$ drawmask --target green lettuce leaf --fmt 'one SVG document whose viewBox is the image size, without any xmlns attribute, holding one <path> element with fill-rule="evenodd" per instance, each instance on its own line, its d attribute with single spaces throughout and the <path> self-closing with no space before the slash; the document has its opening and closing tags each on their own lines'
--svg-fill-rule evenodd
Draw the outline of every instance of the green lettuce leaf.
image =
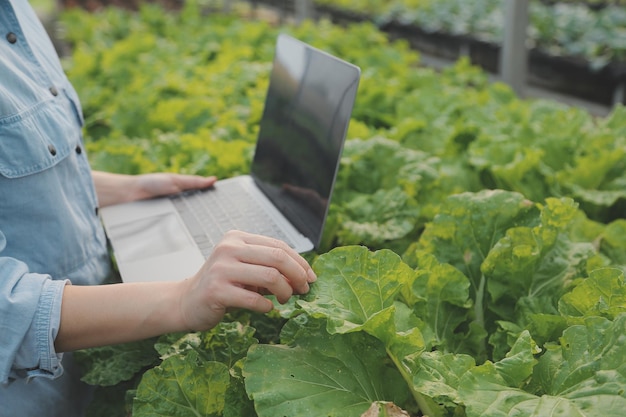
<svg viewBox="0 0 626 417">
<path fill-rule="evenodd" d="M 342 168 L 338 175 L 337 184 L 337 190 L 349 190 L 364 194 L 372 194 L 381 189 L 391 189 L 399 186 L 407 192 L 420 186 L 419 181 L 425 173 L 433 172 L 431 166 L 427 163 L 429 156 L 422 152 L 406 148 L 396 141 L 380 137 L 376 137 L 366 140 L 353 139 L 346 142 L 342 156 Z M 409 193 L 413 198 L 416 193 Z"/>
<path fill-rule="evenodd" d="M 208 416 L 236 415 L 240 410 L 249 410 L 251 406 L 244 388 L 240 368 L 249 347 L 258 342 L 254 337 L 255 329 L 239 322 L 229 322 L 223 321 L 211 330 L 203 332 L 169 334 L 160 337 L 155 346 L 163 360 L 161 365 L 146 372 L 140 382 L 133 405 L 133 415 L 143 415 L 182 416 L 190 414 Z M 224 394 L 229 401 L 226 405 Z"/>
<path fill-rule="evenodd" d="M 133 405 L 133 416 L 138 417 L 156 416 L 169 417 L 186 417 L 190 415 L 202 417 L 217 417 L 222 415 L 225 407 L 225 395 L 230 383 L 229 369 L 224 364 L 217 362 L 200 362 L 185 358 L 174 356 L 165 360 L 157 367 L 150 369 L 145 373 L 137 390 Z"/>
<path fill-rule="evenodd" d="M 249 417 L 257 416 L 254 410 L 254 402 L 249 398 L 245 388 L 243 373 L 243 365 L 246 359 L 242 359 L 236 363 L 234 367 L 230 369 L 231 380 L 225 396 L 225 406 L 224 408 L 223 417 L 240 417 L 244 416 Z"/>
<path fill-rule="evenodd" d="M 312 266 L 319 278 L 305 299 L 297 302 L 305 312 L 314 317 L 327 319 L 327 329 L 330 334 L 364 331 L 381 340 L 399 363 L 407 356 L 420 352 L 432 344 L 432 333 L 409 307 L 402 303 L 396 301 L 401 290 L 410 286 L 415 277 L 415 271 L 402 262 L 399 256 L 388 250 L 373 252 L 363 247 L 340 247 L 320 256 Z"/>
<path fill-rule="evenodd" d="M 611 207 L 618 199 L 626 197 L 626 193 L 623 187 L 626 150 L 625 152 L 622 140 L 616 140 L 614 133 L 599 130 L 594 134 L 589 134 L 587 138 L 574 153 L 570 164 L 557 174 L 557 178 L 564 188 L 571 190 L 572 196 L 581 202 L 603 207 Z"/>
<path fill-rule="evenodd" d="M 417 262 L 416 275 L 411 287 L 401 293 L 406 304 L 412 307 L 416 316 L 425 322 L 433 332 L 434 339 L 432 344 L 442 350 L 456 352 L 465 350 L 461 347 L 467 342 L 465 333 L 459 331 L 459 326 L 469 318 L 473 304 L 469 296 L 470 283 L 468 278 L 457 269 L 448 264 L 441 264 L 433 255 L 423 252 L 415 254 Z"/>
<path fill-rule="evenodd" d="M 521 390 L 532 374 L 536 361 L 533 355 L 537 353 L 537 347 L 527 331 L 521 334 L 511 350 L 504 359 L 495 363 L 489 361 L 464 373 L 459 383 L 459 394 L 461 401 L 465 404 L 468 417 L 489 415 L 494 416 L 508 416 L 511 409 L 517 404 L 535 398 L 533 394 Z"/>
<path fill-rule="evenodd" d="M 553 397 L 558 397 L 565 406 L 577 410 L 575 415 L 596 416 L 622 416 L 626 405 L 626 369 L 623 361 L 626 356 L 626 315 L 621 314 L 612 322 L 606 319 L 597 317 L 587 317 L 582 324 L 573 326 L 565 330 L 560 345 L 552 345 L 541 358 L 535 372 L 534 381 L 540 392 Z"/>
<path fill-rule="evenodd" d="M 430 352 L 423 352 L 417 359 L 411 368 L 411 373 L 413 377 L 412 383 L 415 390 L 424 395 L 428 396 L 436 403 L 448 408 L 453 409 L 457 407 L 461 402 L 458 392 L 459 384 L 462 376 L 469 370 L 474 368 L 476 364 L 474 358 L 468 355 L 461 354 L 443 353 L 440 351 L 434 351 Z"/>
<path fill-rule="evenodd" d="M 90 385 L 111 386 L 130 380 L 148 366 L 154 366 L 160 361 L 157 353 L 154 348 L 155 339 L 147 339 L 142 341 L 81 350 L 74 353 L 80 366 L 84 373 L 82 380 Z"/>
<path fill-rule="evenodd" d="M 607 224 L 600 236 L 601 237 L 600 244 L 600 251 L 610 258 L 615 264 L 626 265 L 626 219 L 619 219 Z"/>
<path fill-rule="evenodd" d="M 493 326 L 493 318 L 485 317 L 489 304 L 487 289 L 487 277 L 482 270 L 482 265 L 492 249 L 510 228 L 524 226 L 536 226 L 539 222 L 539 211 L 537 206 L 520 194 L 501 190 L 484 190 L 477 193 L 464 193 L 448 197 L 439 214 L 427 226 L 419 240 L 410 250 L 421 251 L 434 255 L 439 262 L 450 264 L 464 274 L 470 281 L 469 295 L 473 302 L 473 309 L 470 322 L 467 327 L 469 331 L 464 344 L 465 352 L 475 354 L 479 363 L 487 357 L 486 335 Z M 405 253 L 405 258 L 415 258 L 415 254 Z"/>
<path fill-rule="evenodd" d="M 559 311 L 562 315 L 571 318 L 582 318 L 590 316 L 598 316 L 613 319 L 621 313 L 626 313 L 626 282 L 624 273 L 621 269 L 613 268 L 601 268 L 591 272 L 589 277 L 581 282 L 578 286 L 561 298 L 558 305 Z"/>
<path fill-rule="evenodd" d="M 473 299 L 481 286 L 481 266 L 485 258 L 492 248 L 505 234 L 509 227 L 538 224 L 538 211 L 536 206 L 520 194 L 499 190 L 485 190 L 477 193 L 464 193 L 448 197 L 440 212 L 426 228 L 420 238 L 417 249 L 422 249 L 434 255 L 441 263 L 449 263 L 461 271 L 470 279 Z"/>
<path fill-rule="evenodd" d="M 548 342 L 553 342 L 557 341 L 569 324 L 567 318 L 557 314 L 544 314 L 542 313 L 536 314 L 527 314 L 523 320 L 525 323 L 525 329 L 529 330 L 539 346 L 543 346 Z"/>
<path fill-rule="evenodd" d="M 537 362 L 533 356 L 537 351 L 527 332 L 522 333 L 516 346 L 522 342 L 519 348 L 514 347 L 508 357 L 496 363 L 489 362 L 467 372 L 461 379 L 459 394 L 466 407 L 468 417 L 489 416 L 512 416 L 525 417 L 546 416 L 550 417 L 563 416 L 591 417 L 622 416 L 626 405 L 626 368 L 623 361 L 626 356 L 626 314 L 621 314 L 614 322 L 598 317 L 587 317 L 582 325 L 575 325 L 566 329 L 559 344 L 546 345 L 547 350 Z M 527 380 L 532 371 L 532 379 Z"/>
<path fill-rule="evenodd" d="M 231 368 L 240 360 L 244 358 L 249 347 L 257 342 L 254 336 L 256 330 L 239 322 L 222 322 L 209 331 L 180 334 L 163 335 L 156 344 L 156 348 L 164 359 L 174 356 L 184 357 L 191 356 L 202 361 L 215 361 L 220 362 Z"/>
<path fill-rule="evenodd" d="M 361 244 L 373 248 L 379 248 L 386 242 L 401 239 L 411 233 L 415 228 L 419 210 L 415 201 L 404 191 L 397 187 L 388 190 L 380 189 L 372 194 L 353 194 L 353 198 L 344 204 L 341 211 L 342 223 L 337 233 L 338 245 L 344 246 Z"/>
<path fill-rule="evenodd" d="M 330 335 L 322 329 L 321 331 L 306 331 L 301 333 L 294 346 L 278 345 L 256 345 L 251 348 L 244 366 L 246 390 L 254 401 L 256 411 L 260 417 L 321 415 L 341 417 L 360 416 L 376 401 L 390 401 L 402 406 L 409 400 L 406 385 L 399 373 L 389 362 L 383 345 L 376 339 L 362 332 Z"/>
<path fill-rule="evenodd" d="M 482 264 L 482 270 L 488 279 L 487 287 L 493 302 L 498 302 L 503 297 L 514 302 L 522 297 L 530 298 L 551 295 L 555 298 L 555 303 L 574 278 L 586 275 L 586 260 L 595 254 L 595 248 L 589 243 L 572 243 L 566 232 L 577 212 L 577 205 L 570 199 L 556 199 L 550 198 L 542 208 L 539 225 L 532 227 L 517 227 L 507 230 L 506 235 L 496 243 Z"/>
<path fill-rule="evenodd" d="M 414 271 L 401 261 L 399 256 L 388 250 L 373 252 L 364 247 L 339 247 L 319 257 L 313 265 L 318 278 L 307 296 L 298 303 L 307 313 L 315 317 L 324 317 L 328 319 L 328 329 L 331 334 L 362 330 L 372 318 L 393 307 L 398 294 L 403 287 L 410 285 L 414 277 Z"/>
</svg>

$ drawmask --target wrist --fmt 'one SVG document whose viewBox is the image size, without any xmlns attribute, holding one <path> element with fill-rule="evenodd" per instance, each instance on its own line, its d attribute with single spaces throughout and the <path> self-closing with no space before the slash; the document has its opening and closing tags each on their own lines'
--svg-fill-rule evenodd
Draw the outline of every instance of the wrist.
<svg viewBox="0 0 626 417">
<path fill-rule="evenodd" d="M 99 203 L 101 207 L 123 203 L 135 200 L 137 200 L 142 191 L 137 176 L 132 175 L 93 171 L 92 174 L 98 198 Z"/>
<path fill-rule="evenodd" d="M 175 289 L 172 291 L 174 304 L 171 309 L 173 325 L 177 327 L 177 331 L 192 332 L 197 330 L 186 308 L 191 304 L 188 300 L 188 294 L 193 294 L 193 290 L 192 287 L 194 279 L 193 278 L 189 278 L 175 283 Z"/>
</svg>

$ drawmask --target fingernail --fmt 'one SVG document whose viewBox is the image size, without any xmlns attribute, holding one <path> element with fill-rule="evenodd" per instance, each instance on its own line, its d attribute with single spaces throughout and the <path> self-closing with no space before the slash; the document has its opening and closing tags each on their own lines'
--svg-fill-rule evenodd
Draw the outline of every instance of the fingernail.
<svg viewBox="0 0 626 417">
<path fill-rule="evenodd" d="M 307 273 L 308 277 L 308 282 L 311 283 L 316 281 L 317 280 L 317 276 L 316 275 L 312 269 L 309 269 Z"/>
</svg>

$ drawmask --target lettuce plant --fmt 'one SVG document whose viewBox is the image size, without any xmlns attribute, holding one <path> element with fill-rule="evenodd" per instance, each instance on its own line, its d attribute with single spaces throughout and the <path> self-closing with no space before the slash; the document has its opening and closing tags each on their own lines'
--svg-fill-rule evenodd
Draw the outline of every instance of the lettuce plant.
<svg viewBox="0 0 626 417">
<path fill-rule="evenodd" d="M 371 24 L 338 27 L 327 22 L 279 27 L 231 16 L 203 15 L 198 4 L 190 0 L 180 14 L 166 13 L 154 6 L 145 6 L 136 14 L 109 9 L 94 15 L 72 10 L 64 17 L 75 52 L 65 65 L 84 102 L 89 156 L 94 168 L 133 173 L 167 170 L 225 176 L 247 171 L 262 106 L 276 33 L 284 31 L 355 63 L 364 70 L 323 245 L 317 253 L 306 254 L 320 277 L 307 296 L 296 298 L 266 316 L 237 311 L 210 332 L 168 335 L 139 343 L 78 352 L 88 382 L 99 387 L 89 416 L 327 416 L 418 415 L 458 417 L 486 415 L 621 415 L 624 399 L 623 328 L 626 298 L 623 272 L 626 244 L 623 215 L 625 110 L 618 107 L 607 119 L 594 119 L 581 111 L 550 102 L 518 100 L 506 85 L 488 83 L 486 75 L 463 60 L 440 72 L 419 67 L 419 56 L 404 42 L 391 42 Z"/>
</svg>

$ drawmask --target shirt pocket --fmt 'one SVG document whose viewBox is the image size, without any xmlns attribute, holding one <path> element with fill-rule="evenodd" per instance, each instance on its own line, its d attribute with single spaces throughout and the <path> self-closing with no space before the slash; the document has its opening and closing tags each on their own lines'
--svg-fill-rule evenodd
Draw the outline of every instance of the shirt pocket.
<svg viewBox="0 0 626 417">
<path fill-rule="evenodd" d="M 39 102 L 29 108 L 11 116 L 0 119 L 0 175 L 9 178 L 18 178 L 37 173 L 50 168 L 67 158 L 80 142 L 82 118 L 79 117 L 74 104 L 65 94 Z"/>
<path fill-rule="evenodd" d="M 78 95 L 72 85 L 68 83 L 63 90 L 65 95 L 69 101 L 74 114 L 75 115 L 80 126 L 84 126 L 84 117 L 82 111 L 82 107 Z"/>
</svg>

